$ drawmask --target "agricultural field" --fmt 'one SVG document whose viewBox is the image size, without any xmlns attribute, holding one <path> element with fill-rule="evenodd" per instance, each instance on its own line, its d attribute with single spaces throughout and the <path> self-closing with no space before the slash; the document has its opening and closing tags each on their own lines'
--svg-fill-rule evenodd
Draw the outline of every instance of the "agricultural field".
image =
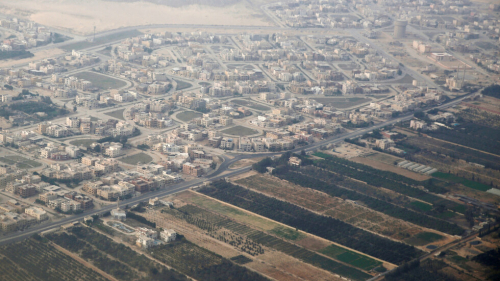
<svg viewBox="0 0 500 281">
<path fill-rule="evenodd" d="M 486 191 L 492 188 L 491 186 L 481 183 L 456 176 L 452 174 L 439 172 L 436 172 L 431 175 L 434 177 L 457 183 L 459 183 L 470 188 L 482 191 Z"/>
<path fill-rule="evenodd" d="M 75 227 L 66 232 L 54 233 L 47 236 L 47 238 L 63 248 L 79 256 L 85 260 L 91 262 L 96 267 L 119 280 L 156 280 L 154 281 L 166 280 L 185 281 L 189 279 L 184 275 L 175 270 L 169 269 L 153 260 L 147 257 L 142 253 L 137 252 L 124 244 L 115 242 L 114 240 L 88 227 Z"/>
<path fill-rule="evenodd" d="M 280 198 L 287 201 L 310 210 L 347 222 L 353 225 L 394 239 L 401 240 L 410 236 L 415 235 L 423 231 L 420 227 L 411 224 L 368 209 L 346 201 L 340 198 L 332 197 L 326 194 L 322 193 L 287 182 L 274 177 L 258 174 L 252 176 L 240 179 L 235 181 L 236 183 L 246 187 L 263 193 L 270 196 Z"/>
<path fill-rule="evenodd" d="M 179 199 L 178 195 L 175 195 L 174 199 L 170 198 L 179 210 L 169 209 L 156 210 L 154 214 L 150 213 L 142 214 L 151 221 L 155 221 L 159 227 L 170 227 L 176 224 L 176 229 L 190 241 L 225 258 L 231 259 L 237 256 L 245 256 L 254 261 L 244 264 L 244 266 L 277 280 L 289 281 L 312 280 L 325 280 L 340 281 L 340 279 L 307 263 L 298 260 L 279 251 L 269 251 L 269 248 L 261 244 L 251 244 L 253 249 L 257 249 L 259 245 L 262 251 L 258 252 L 246 248 L 247 242 L 239 243 L 245 241 L 251 241 L 251 243 L 258 243 L 245 237 L 251 231 L 255 231 L 243 225 L 227 219 L 218 214 L 202 209 L 195 205 L 186 204 Z M 182 195 L 191 192 L 184 192 L 179 194 Z"/>
<path fill-rule="evenodd" d="M 192 87 L 192 84 L 191 84 L 187 82 L 181 81 L 183 80 L 178 80 L 174 79 L 174 80 L 177 84 L 176 91 L 178 91 L 186 89 Z"/>
<path fill-rule="evenodd" d="M 331 245 L 319 251 L 324 254 L 335 258 L 341 261 L 355 266 L 361 268 L 365 270 L 370 270 L 382 265 L 382 262 L 372 259 L 371 259 L 359 254 L 334 245 Z"/>
<path fill-rule="evenodd" d="M 186 122 L 187 122 L 195 118 L 198 118 L 203 116 L 203 114 L 198 112 L 192 111 L 185 111 L 178 113 L 175 117 L 180 120 Z"/>
<path fill-rule="evenodd" d="M 88 148 L 93 143 L 97 141 L 94 139 L 77 139 L 79 140 L 74 140 L 70 141 L 70 144 L 77 146 L 83 146 Z"/>
<path fill-rule="evenodd" d="M 109 112 L 105 112 L 104 114 L 112 117 L 117 119 L 124 120 L 125 120 L 124 116 L 123 115 L 123 111 L 124 113 L 125 109 L 120 109 L 113 111 Z"/>
<path fill-rule="evenodd" d="M 250 128 L 238 125 L 224 130 L 223 129 L 222 133 L 230 135 L 243 136 L 245 136 L 257 134 L 259 133 L 258 131 Z"/>
<path fill-rule="evenodd" d="M 466 207 L 453 201 L 444 199 L 432 193 L 441 194 L 445 193 L 449 190 L 443 186 L 443 182 L 438 180 L 430 179 L 426 181 L 417 181 L 392 172 L 379 170 L 372 167 L 322 153 L 318 152 L 313 155 L 324 158 L 324 161 L 316 161 L 314 166 L 328 170 L 336 174 L 337 181 L 347 177 L 365 182 L 370 185 L 377 187 L 382 187 L 397 193 L 401 194 L 435 205 L 440 204 L 445 205 L 446 208 L 460 213 L 465 213 Z M 430 192 L 425 192 L 417 187 L 422 186 Z"/>
<path fill-rule="evenodd" d="M 258 230 L 254 225 L 249 226 L 228 218 L 220 214 L 189 204 L 181 207 L 175 207 L 179 210 L 165 209 L 161 211 L 162 219 L 157 223 L 168 222 L 172 223 L 172 217 L 176 217 L 200 228 L 209 236 L 232 246 L 252 256 L 256 256 L 258 260 L 268 260 L 277 267 L 281 267 L 283 259 L 288 259 L 286 256 L 294 257 L 306 263 L 301 265 L 294 269 L 300 268 L 309 264 L 337 274 L 358 280 L 365 279 L 370 276 L 357 269 L 344 266 L 333 260 L 317 254 L 313 251 L 307 249 L 311 245 L 315 245 L 318 249 L 328 246 L 329 244 L 313 242 L 314 240 L 302 233 L 288 227 L 278 225 L 278 226 L 266 232 Z M 178 206 L 182 205 L 176 200 L 183 200 L 199 196 L 195 194 L 190 194 L 186 195 L 181 193 L 174 200 Z M 308 243 L 309 245 L 303 248 L 288 242 L 288 240 L 300 245 L 302 243 Z M 308 269 L 307 274 L 319 274 L 314 270 Z M 271 248 L 281 253 L 266 250 L 267 248 Z M 300 276 L 305 272 L 294 272 Z M 278 260 L 275 255 L 282 255 Z M 256 266 L 252 263 L 247 266 Z M 260 218 L 254 215 L 250 215 L 256 218 Z M 365 256 L 363 256 L 368 259 L 372 259 Z M 303 277 L 309 280 L 309 277 Z M 311 280 L 317 280 L 317 277 Z M 194 231 L 187 231 L 191 233 Z"/>
<path fill-rule="evenodd" d="M 151 254 L 154 258 L 177 269 L 178 270 L 198 280 L 248 280 L 256 281 L 263 280 L 268 280 L 266 277 L 240 266 L 224 258 L 194 244 L 182 238 L 180 238 L 171 243 L 159 246 L 152 249 Z"/>
<path fill-rule="evenodd" d="M 80 72 L 82 73 L 77 73 L 72 76 L 74 76 L 80 79 L 83 79 L 92 82 L 93 86 L 102 89 L 100 90 L 116 89 L 124 87 L 128 84 L 127 83 L 121 80 L 120 80 L 107 76 L 92 72 Z"/>
<path fill-rule="evenodd" d="M 333 167 L 328 165 L 323 165 L 321 160 L 314 160 L 315 165 L 304 166 L 300 170 L 285 166 L 281 166 L 273 171 L 273 175 L 283 180 L 322 192 L 334 197 L 352 200 L 359 204 L 394 218 L 399 219 L 427 228 L 454 235 L 461 234 L 466 230 L 456 224 L 455 218 L 450 222 L 443 221 L 438 215 L 449 208 L 458 212 L 465 212 L 465 206 L 439 197 L 423 191 L 403 184 L 404 178 L 398 175 L 399 179 L 393 187 L 386 177 L 388 172 L 379 171 L 367 174 L 363 173 L 360 167 L 353 169 L 342 165 Z M 419 195 L 422 199 L 432 201 L 438 205 L 430 212 L 422 212 L 413 208 L 409 203 L 416 200 L 401 195 L 401 191 L 414 192 L 413 196 Z M 363 175 L 362 179 L 356 180 L 350 179 L 346 176 L 352 176 L 352 173 Z M 271 163 L 264 162 L 264 165 L 276 167 L 280 161 L 280 157 Z M 256 171 L 263 171 L 258 162 L 254 167 Z M 460 224 L 467 224 L 462 216 Z M 341 160 L 351 164 L 361 165 L 350 161 Z M 360 181 L 367 181 L 374 185 L 367 184 Z M 383 188 L 379 187 L 383 181 Z"/>
<path fill-rule="evenodd" d="M 9 155 L 11 156 L 6 156 L 0 157 L 0 162 L 2 162 L 10 166 L 14 165 L 18 168 L 23 169 L 28 169 L 35 168 L 41 166 L 41 164 L 40 163 L 33 160 L 27 159 L 21 156 L 13 155 Z"/>
<path fill-rule="evenodd" d="M 236 100 L 231 100 L 231 103 L 233 103 L 237 105 L 248 107 L 257 110 L 262 111 L 266 111 L 271 110 L 271 108 L 266 106 L 261 105 L 248 100 L 234 99 Z"/>
<path fill-rule="evenodd" d="M 127 31 L 115 33 L 106 36 L 98 37 L 92 42 L 88 41 L 77 42 L 61 47 L 63 49 L 70 52 L 73 50 L 79 50 L 112 42 L 122 40 L 127 38 L 141 35 L 144 33 L 137 31 L 139 30 L 130 30 L 132 31 Z"/>
<path fill-rule="evenodd" d="M 152 161 L 153 160 L 152 157 L 146 154 L 141 152 L 142 153 L 139 153 L 121 158 L 118 160 L 124 163 L 132 165 L 136 165 L 140 162 L 142 164 L 146 164 Z"/>
<path fill-rule="evenodd" d="M 420 251 L 410 246 L 387 239 L 332 218 L 319 215 L 287 202 L 281 201 L 224 181 L 217 181 L 206 187 L 199 190 L 201 193 L 234 205 L 257 214 L 298 229 L 350 248 L 388 262 L 396 264 L 420 255 Z M 316 227 L 321 224 L 321 228 Z"/>
<path fill-rule="evenodd" d="M 82 264 L 71 257 L 61 252 L 56 249 L 46 241 L 40 240 L 27 239 L 23 241 L 0 247 L 0 264 L 1 280 L 45 280 L 49 281 L 56 280 L 64 280 L 71 281 L 76 280 L 87 281 L 104 281 L 108 279 Z"/>
</svg>

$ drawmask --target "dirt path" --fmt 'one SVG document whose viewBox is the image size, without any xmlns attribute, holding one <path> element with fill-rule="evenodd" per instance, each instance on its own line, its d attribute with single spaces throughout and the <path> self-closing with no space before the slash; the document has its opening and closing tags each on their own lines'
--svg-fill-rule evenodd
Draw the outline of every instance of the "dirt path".
<svg viewBox="0 0 500 281">
<path fill-rule="evenodd" d="M 73 253 L 58 245 L 52 242 L 49 242 L 50 244 L 51 245 L 61 252 L 69 256 L 82 264 L 87 267 L 97 272 L 109 280 L 114 281 L 119 281 L 119 280 L 110 275 L 96 267 L 92 264 L 86 261 L 74 253 Z"/>
</svg>

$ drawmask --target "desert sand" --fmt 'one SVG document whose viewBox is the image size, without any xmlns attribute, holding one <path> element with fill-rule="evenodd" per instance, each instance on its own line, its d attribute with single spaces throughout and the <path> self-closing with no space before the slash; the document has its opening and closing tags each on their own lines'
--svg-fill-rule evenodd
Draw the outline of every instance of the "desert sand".
<svg viewBox="0 0 500 281">
<path fill-rule="evenodd" d="M 193 5 L 178 7 L 172 7 L 145 2 L 111 2 L 100 0 L 87 0 L 83 1 L 71 0 L 0 0 L 0 13 L 27 18 L 40 24 L 70 31 L 74 33 L 83 35 L 92 33 L 95 25 L 97 32 L 132 26 L 159 24 L 188 24 L 221 25 L 267 26 L 271 24 L 258 8 L 252 7 L 246 2 L 242 2 L 229 6 L 217 7 L 198 5 Z"/>
<path fill-rule="evenodd" d="M 54 57 L 59 55 L 65 53 L 65 51 L 57 48 L 53 48 L 55 49 L 50 49 L 37 52 L 34 53 L 34 57 L 16 60 L 10 60 L 0 61 L 0 67 L 3 68 L 7 68 L 19 65 L 21 65 L 29 63 L 33 61 L 41 60 L 47 58 Z"/>
</svg>

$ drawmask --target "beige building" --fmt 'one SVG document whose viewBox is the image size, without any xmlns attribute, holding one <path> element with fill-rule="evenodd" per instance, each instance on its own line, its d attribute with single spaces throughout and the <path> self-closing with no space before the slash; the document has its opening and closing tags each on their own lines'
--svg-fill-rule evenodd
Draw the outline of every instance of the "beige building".
<svg viewBox="0 0 500 281">
<path fill-rule="evenodd" d="M 26 208 L 25 211 L 26 214 L 36 218 L 39 221 L 43 221 L 49 218 L 46 212 L 42 208 L 36 207 L 28 207 L 30 208 Z"/>
</svg>

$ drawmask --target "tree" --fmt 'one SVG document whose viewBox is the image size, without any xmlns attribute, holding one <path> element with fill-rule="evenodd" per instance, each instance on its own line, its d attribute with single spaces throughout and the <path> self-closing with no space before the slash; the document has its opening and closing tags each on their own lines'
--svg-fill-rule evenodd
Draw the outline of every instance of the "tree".
<svg viewBox="0 0 500 281">
<path fill-rule="evenodd" d="M 74 112 L 78 111 L 77 110 L 77 106 L 74 106 L 73 109 Z"/>
<path fill-rule="evenodd" d="M 306 154 L 305 150 L 303 150 L 305 149 L 301 150 L 301 156 L 305 156 Z"/>
<path fill-rule="evenodd" d="M 123 136 L 119 138 L 121 139 L 120 140 L 119 142 L 123 145 L 125 146 L 126 142 L 127 144 L 128 138 L 129 137 Z"/>
<path fill-rule="evenodd" d="M 414 117 L 421 119 L 425 117 L 425 113 L 422 111 L 418 111 L 414 113 Z"/>
</svg>

